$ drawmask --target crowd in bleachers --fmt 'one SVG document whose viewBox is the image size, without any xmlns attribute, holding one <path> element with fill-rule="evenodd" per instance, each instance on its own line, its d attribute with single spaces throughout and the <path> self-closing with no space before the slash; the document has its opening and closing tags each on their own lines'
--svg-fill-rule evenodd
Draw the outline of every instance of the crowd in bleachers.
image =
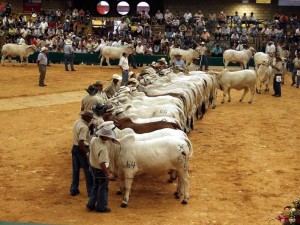
<svg viewBox="0 0 300 225">
<path fill-rule="evenodd" d="M 283 15 L 276 14 L 262 27 L 262 21 L 257 19 L 253 12 L 249 16 L 244 13 L 241 17 L 237 11 L 234 16 L 227 16 L 223 11 L 218 15 L 212 12 L 205 16 L 200 10 L 193 15 L 189 10 L 183 14 L 176 12 L 174 14 L 167 9 L 163 13 L 159 10 L 152 17 L 144 10 L 131 17 L 126 16 L 122 17 L 121 21 L 117 27 L 103 35 L 98 35 L 91 33 L 88 34 L 84 25 L 91 25 L 92 16 L 89 12 L 82 9 L 67 10 L 63 12 L 59 9 L 56 10 L 52 9 L 46 11 L 42 9 L 38 12 L 32 10 L 31 14 L 26 16 L 22 14 L 13 16 L 11 6 L 8 2 L 1 13 L 0 20 L 0 35 L 7 34 L 6 42 L 22 44 L 23 43 L 49 47 L 50 51 L 57 52 L 62 52 L 65 39 L 71 39 L 76 53 L 90 53 L 99 52 L 100 48 L 105 45 L 118 46 L 129 44 L 134 44 L 138 49 L 138 54 L 168 54 L 171 48 L 177 47 L 183 49 L 194 48 L 202 42 L 209 44 L 211 52 L 213 56 L 218 56 L 226 49 L 230 48 L 238 50 L 242 50 L 245 45 L 255 43 L 256 38 L 260 37 L 265 46 L 268 41 L 281 44 L 287 41 L 294 42 L 298 42 L 300 35 L 299 25 L 297 16 L 293 15 L 290 17 Z M 162 29 L 157 33 L 152 32 L 154 26 Z M 288 40 L 287 39 L 289 32 L 292 32 Z"/>
</svg>

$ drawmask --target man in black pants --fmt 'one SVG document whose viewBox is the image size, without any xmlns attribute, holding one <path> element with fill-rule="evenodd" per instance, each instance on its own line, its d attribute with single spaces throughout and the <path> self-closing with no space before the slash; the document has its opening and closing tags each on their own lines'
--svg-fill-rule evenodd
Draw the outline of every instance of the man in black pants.
<svg viewBox="0 0 300 225">
<path fill-rule="evenodd" d="M 275 74 L 273 80 L 273 84 L 274 94 L 271 96 L 277 97 L 281 97 L 281 85 L 282 81 L 283 69 L 282 59 L 280 57 L 276 57 L 275 61 L 272 66 L 275 70 Z"/>
</svg>

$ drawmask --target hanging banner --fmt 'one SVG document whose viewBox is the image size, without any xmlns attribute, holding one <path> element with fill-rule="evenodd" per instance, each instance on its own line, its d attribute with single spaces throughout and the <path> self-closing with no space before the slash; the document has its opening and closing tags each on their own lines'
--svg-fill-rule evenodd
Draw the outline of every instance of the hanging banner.
<svg viewBox="0 0 300 225">
<path fill-rule="evenodd" d="M 33 8 L 36 12 L 40 12 L 40 11 L 42 7 L 42 5 L 41 0 L 23 0 L 23 12 L 31 12 Z"/>
</svg>

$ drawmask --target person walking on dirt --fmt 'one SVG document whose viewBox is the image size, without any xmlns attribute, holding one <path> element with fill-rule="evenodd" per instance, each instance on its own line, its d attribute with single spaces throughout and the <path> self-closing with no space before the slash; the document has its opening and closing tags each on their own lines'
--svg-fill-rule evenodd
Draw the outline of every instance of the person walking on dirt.
<svg viewBox="0 0 300 225">
<path fill-rule="evenodd" d="M 275 70 L 275 74 L 273 80 L 273 84 L 274 94 L 271 96 L 277 97 L 281 97 L 281 87 L 283 72 L 283 68 L 282 59 L 280 57 L 276 57 L 273 63 L 273 65 L 271 65 L 274 69 Z"/>
<path fill-rule="evenodd" d="M 69 39 L 67 39 L 64 46 L 64 50 L 65 64 L 65 71 L 69 71 L 68 67 L 68 63 L 70 64 L 71 70 L 72 71 L 77 71 L 74 68 L 74 61 L 73 63 L 74 57 L 74 50 L 72 45 L 72 41 Z"/>
<path fill-rule="evenodd" d="M 80 193 L 79 188 L 79 182 L 80 168 L 83 168 L 84 174 L 86 181 L 86 188 L 89 197 L 93 186 L 93 178 L 91 173 L 89 170 L 88 156 L 89 152 L 89 144 L 90 140 L 89 129 L 89 124 L 94 116 L 92 111 L 85 110 L 78 113 L 81 115 L 81 119 L 76 120 L 73 126 L 73 135 L 72 158 L 72 181 L 70 191 L 71 196 L 75 196 Z"/>
<path fill-rule="evenodd" d="M 45 80 L 47 64 L 47 56 L 48 48 L 44 47 L 42 47 L 40 53 L 38 54 L 37 63 L 39 70 L 40 75 L 39 76 L 39 85 L 40 87 L 44 87 L 47 86 L 44 82 Z"/>
<path fill-rule="evenodd" d="M 127 53 L 123 51 L 122 56 L 119 62 L 119 65 L 122 70 L 122 79 L 121 86 L 125 86 L 127 85 L 128 77 L 129 64 L 128 63 Z"/>
<path fill-rule="evenodd" d="M 108 169 L 109 164 L 109 160 L 108 147 L 107 142 L 111 141 L 118 145 L 120 143 L 116 139 L 115 133 L 111 129 L 103 128 L 96 132 L 96 137 L 93 137 L 90 144 L 90 149 L 89 160 L 92 170 L 93 177 L 94 181 L 94 184 L 91 192 L 90 197 L 86 206 L 89 211 L 94 211 L 101 213 L 108 213 L 112 211 L 108 206 L 108 185 L 109 181 L 114 181 L 115 179 L 114 177 Z"/>
<path fill-rule="evenodd" d="M 297 53 L 297 57 L 293 60 L 294 68 L 292 74 L 292 82 L 291 86 L 294 86 L 292 85 L 296 84 L 296 88 L 299 88 L 300 82 L 300 53 Z M 296 80 L 296 76 L 297 78 L 297 83 Z"/>
</svg>

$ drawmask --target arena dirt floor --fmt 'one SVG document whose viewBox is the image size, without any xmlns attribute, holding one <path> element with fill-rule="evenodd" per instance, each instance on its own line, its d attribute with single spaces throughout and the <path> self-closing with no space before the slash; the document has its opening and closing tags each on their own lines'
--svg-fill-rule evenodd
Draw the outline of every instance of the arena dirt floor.
<svg viewBox="0 0 300 225">
<path fill-rule="evenodd" d="M 271 97 L 272 92 L 256 95 L 253 104 L 237 102 L 242 92 L 232 91 L 232 103 L 220 104 L 222 92 L 218 91 L 217 109 L 209 109 L 203 120 L 196 122 L 195 130 L 188 134 L 193 143 L 194 153 L 190 161 L 190 200 L 188 205 L 181 205 L 179 200 L 174 199 L 175 184 L 166 183 L 167 173 L 157 177 L 146 175 L 138 176 L 134 181 L 128 208 L 120 208 L 122 197 L 116 194 L 117 182 L 110 182 L 109 206 L 113 211 L 109 214 L 100 214 L 86 211 L 87 194 L 85 190 L 83 174 L 81 174 L 81 194 L 75 197 L 68 195 L 71 178 L 71 162 L 72 126 L 75 120 L 79 118 L 80 101 L 86 95 L 85 88 L 97 80 L 109 81 L 112 74 L 119 72 L 119 69 L 100 68 L 99 66 L 76 66 L 77 72 L 65 72 L 62 65 L 53 65 L 47 68 L 46 87 L 37 86 L 38 72 L 36 65 L 32 64 L 26 67 L 6 65 L 0 68 L 0 117 L 1 135 L 0 174 L 1 178 L 0 187 L 0 221 L 31 222 L 53 224 L 80 224 L 84 225 L 99 224 L 179 224 L 251 225 L 281 224 L 273 219 L 279 214 L 284 206 L 299 196 L 300 126 L 300 90 L 290 86 L 290 75 L 286 74 L 286 83 L 283 87 L 281 98 Z"/>
</svg>

